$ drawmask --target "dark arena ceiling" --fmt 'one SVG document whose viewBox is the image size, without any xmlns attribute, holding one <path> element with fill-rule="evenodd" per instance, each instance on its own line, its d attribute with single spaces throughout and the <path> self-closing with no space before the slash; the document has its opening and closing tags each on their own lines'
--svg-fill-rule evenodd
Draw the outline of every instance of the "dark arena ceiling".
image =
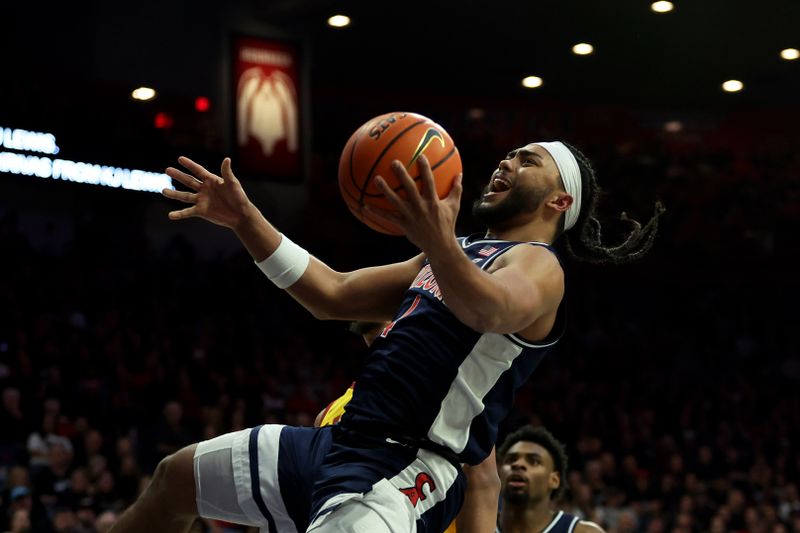
<svg viewBox="0 0 800 533">
<path fill-rule="evenodd" d="M 787 47 L 800 48 L 800 2 L 793 0 L 676 0 L 674 12 L 654 14 L 649 1 L 543 0 L 349 2 L 326 0 L 175 2 L 147 0 L 129 4 L 96 1 L 50 5 L 18 2 L 4 7 L 0 45 L 3 53 L 0 122 L 44 131 L 85 128 L 99 144 L 125 130 L 124 143 L 151 135 L 152 119 L 131 102 L 130 91 L 141 84 L 157 88 L 161 107 L 178 114 L 200 94 L 211 98 L 210 130 L 228 129 L 228 47 L 233 34 L 291 40 L 301 45 L 307 59 L 305 73 L 316 136 L 325 117 L 364 106 L 382 110 L 426 101 L 423 111 L 441 103 L 469 108 L 515 102 L 656 107 L 694 110 L 761 107 L 796 108 L 800 91 L 800 61 L 782 61 L 778 52 Z M 351 26 L 334 30 L 325 21 L 336 12 L 351 16 Z M 721 83 L 731 78 L 744 81 L 744 91 L 732 94 L 721 91 Z M 543 86 L 533 90 L 522 88 L 520 80 L 529 74 L 543 78 Z M 593 55 L 575 56 L 570 48 L 581 41 L 594 45 Z M 347 132 L 372 112 L 372 108 L 341 128 Z"/>
</svg>

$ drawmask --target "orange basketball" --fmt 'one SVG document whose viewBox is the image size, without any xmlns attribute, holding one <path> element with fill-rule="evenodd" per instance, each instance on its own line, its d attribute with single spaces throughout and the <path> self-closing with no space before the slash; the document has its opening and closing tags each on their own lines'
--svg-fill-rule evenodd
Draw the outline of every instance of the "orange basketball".
<svg viewBox="0 0 800 533">
<path fill-rule="evenodd" d="M 380 175 L 400 197 L 405 198 L 405 191 L 390 165 L 394 159 L 403 163 L 420 190 L 422 186 L 421 176 L 416 161 L 423 152 L 430 163 L 433 172 L 438 198 L 444 198 L 450 192 L 454 180 L 462 170 L 460 155 L 449 134 L 440 126 L 428 118 L 415 113 L 395 112 L 378 116 L 365 123 L 350 137 L 341 155 L 338 176 L 341 193 L 350 211 L 360 220 L 374 230 L 391 235 L 404 235 L 403 230 L 396 225 L 375 217 L 364 209 L 365 205 L 395 212 L 393 205 L 382 194 L 373 181 L 375 176 Z"/>
</svg>

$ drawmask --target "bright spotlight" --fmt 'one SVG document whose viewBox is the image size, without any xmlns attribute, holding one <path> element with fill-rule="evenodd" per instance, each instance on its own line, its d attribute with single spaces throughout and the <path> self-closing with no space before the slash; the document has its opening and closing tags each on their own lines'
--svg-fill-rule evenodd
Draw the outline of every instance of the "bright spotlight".
<svg viewBox="0 0 800 533">
<path fill-rule="evenodd" d="M 132 98 L 137 99 L 135 100 L 145 101 L 153 99 L 156 95 L 156 91 L 154 89 L 147 87 L 139 87 L 131 93 Z"/>
<path fill-rule="evenodd" d="M 744 86 L 742 82 L 738 80 L 726 80 L 722 85 L 722 89 L 727 92 L 738 92 L 742 90 Z"/>
<path fill-rule="evenodd" d="M 670 133 L 677 133 L 683 130 L 683 123 L 677 120 L 672 120 L 674 121 L 669 121 L 664 124 L 664 130 Z"/>
<path fill-rule="evenodd" d="M 527 88 L 535 88 L 540 87 L 543 83 L 542 77 L 534 76 L 526 76 L 522 81 L 522 85 Z"/>
<path fill-rule="evenodd" d="M 666 13 L 671 11 L 674 9 L 674 5 L 672 2 L 664 0 L 660 0 L 652 3 L 651 8 L 654 12 L 659 13 Z"/>
<path fill-rule="evenodd" d="M 780 56 L 785 60 L 790 60 L 788 61 L 795 60 L 800 58 L 800 50 L 793 48 L 786 48 L 780 52 Z"/>
<path fill-rule="evenodd" d="M 578 43 L 572 47 L 573 53 L 577 55 L 588 55 L 593 54 L 594 48 L 591 44 L 587 43 Z"/>
<path fill-rule="evenodd" d="M 348 16 L 342 15 L 333 15 L 328 20 L 328 24 L 333 27 L 340 28 L 348 26 L 351 22 L 351 20 Z"/>
</svg>

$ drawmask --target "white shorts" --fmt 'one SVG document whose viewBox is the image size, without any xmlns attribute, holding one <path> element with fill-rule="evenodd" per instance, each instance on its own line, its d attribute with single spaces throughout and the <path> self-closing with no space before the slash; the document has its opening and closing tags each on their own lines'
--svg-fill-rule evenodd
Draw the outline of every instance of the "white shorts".
<svg viewBox="0 0 800 533">
<path fill-rule="evenodd" d="M 313 533 L 347 532 L 366 533 L 398 533 L 443 531 L 457 512 L 463 497 L 464 480 L 461 471 L 441 457 L 426 450 L 413 450 L 409 461 L 394 462 L 403 466 L 377 479 L 364 479 L 363 471 L 374 471 L 359 464 L 345 464 L 334 467 L 334 478 L 343 480 L 332 493 L 328 489 L 322 501 L 314 489 L 327 472 L 323 462 L 332 445 L 330 428 L 296 428 L 279 425 L 266 425 L 224 435 L 198 444 L 194 458 L 197 510 L 202 517 L 257 527 L 266 532 Z M 312 509 L 316 509 L 313 521 L 309 524 Z"/>
</svg>

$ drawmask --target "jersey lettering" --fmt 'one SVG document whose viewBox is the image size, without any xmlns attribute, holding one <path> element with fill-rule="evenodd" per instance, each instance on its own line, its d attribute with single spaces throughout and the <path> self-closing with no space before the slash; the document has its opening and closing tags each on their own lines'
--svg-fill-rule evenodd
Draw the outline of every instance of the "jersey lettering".
<svg viewBox="0 0 800 533">
<path fill-rule="evenodd" d="M 419 272 L 411 286 L 411 288 L 420 288 L 431 294 L 440 301 L 442 301 L 442 294 L 432 270 L 430 264 L 426 264 Z"/>
</svg>

